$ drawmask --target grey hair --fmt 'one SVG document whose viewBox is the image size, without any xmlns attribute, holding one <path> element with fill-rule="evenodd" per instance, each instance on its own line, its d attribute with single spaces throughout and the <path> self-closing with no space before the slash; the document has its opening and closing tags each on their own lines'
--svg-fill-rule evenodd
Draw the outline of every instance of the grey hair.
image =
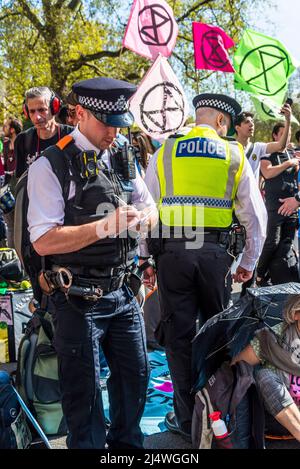
<svg viewBox="0 0 300 469">
<path fill-rule="evenodd" d="M 27 105 L 29 99 L 40 98 L 44 98 L 45 101 L 49 104 L 53 95 L 53 93 L 48 87 L 43 86 L 39 87 L 33 87 L 29 89 L 25 92 L 25 101 Z"/>
</svg>

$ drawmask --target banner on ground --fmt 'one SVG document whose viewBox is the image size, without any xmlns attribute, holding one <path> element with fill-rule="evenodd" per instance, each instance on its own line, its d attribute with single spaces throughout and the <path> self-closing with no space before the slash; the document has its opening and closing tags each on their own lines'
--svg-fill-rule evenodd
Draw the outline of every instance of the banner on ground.
<svg viewBox="0 0 300 469">
<path fill-rule="evenodd" d="M 159 55 L 143 79 L 139 86 L 137 91 L 130 101 L 130 109 L 134 116 L 136 124 L 147 134 L 152 138 L 161 142 L 169 136 L 183 127 L 189 111 L 189 107 L 188 102 L 182 87 L 175 74 L 168 62 L 167 58 Z"/>
<path fill-rule="evenodd" d="M 174 17 L 172 9 L 165 0 L 161 0 L 134 0 L 131 10 L 129 19 L 123 40 L 122 46 L 127 48 L 138 54 L 154 61 L 160 53 L 166 57 L 170 56 L 175 46 L 176 40 L 178 33 L 178 27 Z"/>
<path fill-rule="evenodd" d="M 224 30 L 219 27 L 197 22 L 192 22 L 193 33 L 195 66 L 196 69 L 214 70 L 224 72 L 235 72 L 230 60 L 227 50 L 235 46 L 235 44 L 231 37 L 228 36 Z"/>
<path fill-rule="evenodd" d="M 256 95 L 271 98 L 273 102 L 279 105 L 283 103 L 287 91 L 288 79 L 299 64 L 295 61 L 280 41 L 249 29 L 247 29 L 244 34 L 234 56 L 235 80 L 235 88 L 246 91 Z"/>
</svg>

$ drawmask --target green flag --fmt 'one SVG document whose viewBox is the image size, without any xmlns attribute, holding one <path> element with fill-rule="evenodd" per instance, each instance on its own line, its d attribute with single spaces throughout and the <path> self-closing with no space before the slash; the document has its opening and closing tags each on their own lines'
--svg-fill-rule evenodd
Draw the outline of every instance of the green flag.
<svg viewBox="0 0 300 469">
<path fill-rule="evenodd" d="M 276 121 L 281 120 L 285 121 L 285 117 L 280 112 L 280 106 L 279 106 L 268 98 L 257 99 L 259 98 L 252 96 L 252 100 L 255 108 L 256 114 L 259 119 L 263 121 L 273 120 Z M 299 126 L 299 121 L 292 114 L 291 121 Z"/>
<path fill-rule="evenodd" d="M 298 65 L 280 41 L 249 29 L 247 29 L 242 38 L 234 57 L 235 79 L 235 88 L 249 92 L 253 94 L 271 98 L 276 103 L 280 105 L 283 103 L 287 90 L 288 80 L 289 76 L 293 73 Z"/>
</svg>

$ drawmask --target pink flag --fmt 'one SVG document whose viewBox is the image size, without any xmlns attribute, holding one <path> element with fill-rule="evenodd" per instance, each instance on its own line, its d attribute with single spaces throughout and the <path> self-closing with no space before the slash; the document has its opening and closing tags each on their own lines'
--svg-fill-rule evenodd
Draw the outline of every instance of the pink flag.
<svg viewBox="0 0 300 469">
<path fill-rule="evenodd" d="M 147 134 L 158 141 L 162 141 L 183 127 L 189 112 L 188 102 L 183 89 L 176 75 L 169 64 L 167 58 L 159 55 L 141 82 L 136 92 L 133 96 L 130 101 L 129 107 L 134 116 L 136 124 Z"/>
<path fill-rule="evenodd" d="M 198 69 L 215 70 L 225 72 L 235 72 L 235 71 L 230 61 L 227 50 L 235 45 L 234 41 L 226 34 L 224 30 L 219 27 L 209 25 L 202 23 L 194 22 L 192 23 L 193 31 L 194 46 L 195 68 Z"/>
<path fill-rule="evenodd" d="M 159 53 L 166 57 L 170 56 L 175 45 L 178 32 L 178 27 L 173 15 L 171 7 L 163 0 L 134 0 L 122 45 L 140 55 L 148 58 L 154 61 L 158 57 Z"/>
</svg>

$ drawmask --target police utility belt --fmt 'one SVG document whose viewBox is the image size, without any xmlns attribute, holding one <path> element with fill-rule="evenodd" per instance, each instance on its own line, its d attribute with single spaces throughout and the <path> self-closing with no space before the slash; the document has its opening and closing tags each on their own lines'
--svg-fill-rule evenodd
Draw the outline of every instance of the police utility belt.
<svg viewBox="0 0 300 469">
<path fill-rule="evenodd" d="M 103 296 L 113 291 L 120 289 L 125 283 L 133 289 L 135 290 L 141 286 L 137 285 L 134 289 L 132 285 L 136 285 L 137 283 L 135 277 L 133 280 L 134 272 L 117 269 L 110 269 L 111 275 L 110 277 L 87 278 L 80 275 L 82 268 L 70 268 L 59 266 L 53 266 L 52 270 L 44 270 L 39 273 L 39 284 L 44 294 L 49 296 L 59 290 L 66 294 L 68 296 L 80 297 L 88 301 L 97 301 Z M 135 295 L 136 291 L 132 291 Z"/>
<path fill-rule="evenodd" d="M 211 232 L 208 231 L 204 232 L 204 242 L 211 242 L 216 243 L 226 248 L 229 253 L 235 258 L 242 253 L 246 243 L 246 231 L 244 226 L 239 224 L 233 224 L 230 229 L 230 230 L 225 232 L 221 231 Z"/>
<path fill-rule="evenodd" d="M 229 231 L 224 231 L 213 229 L 206 229 L 203 234 L 203 239 L 204 243 L 214 243 L 219 245 L 227 250 L 229 254 L 236 258 L 240 254 L 242 253 L 246 243 L 246 231 L 244 226 L 239 224 L 233 224 Z M 165 239 L 164 244 L 168 243 L 168 241 L 172 242 L 176 241 L 180 242 L 185 241 L 192 241 L 192 238 L 172 238 L 169 240 Z"/>
</svg>

